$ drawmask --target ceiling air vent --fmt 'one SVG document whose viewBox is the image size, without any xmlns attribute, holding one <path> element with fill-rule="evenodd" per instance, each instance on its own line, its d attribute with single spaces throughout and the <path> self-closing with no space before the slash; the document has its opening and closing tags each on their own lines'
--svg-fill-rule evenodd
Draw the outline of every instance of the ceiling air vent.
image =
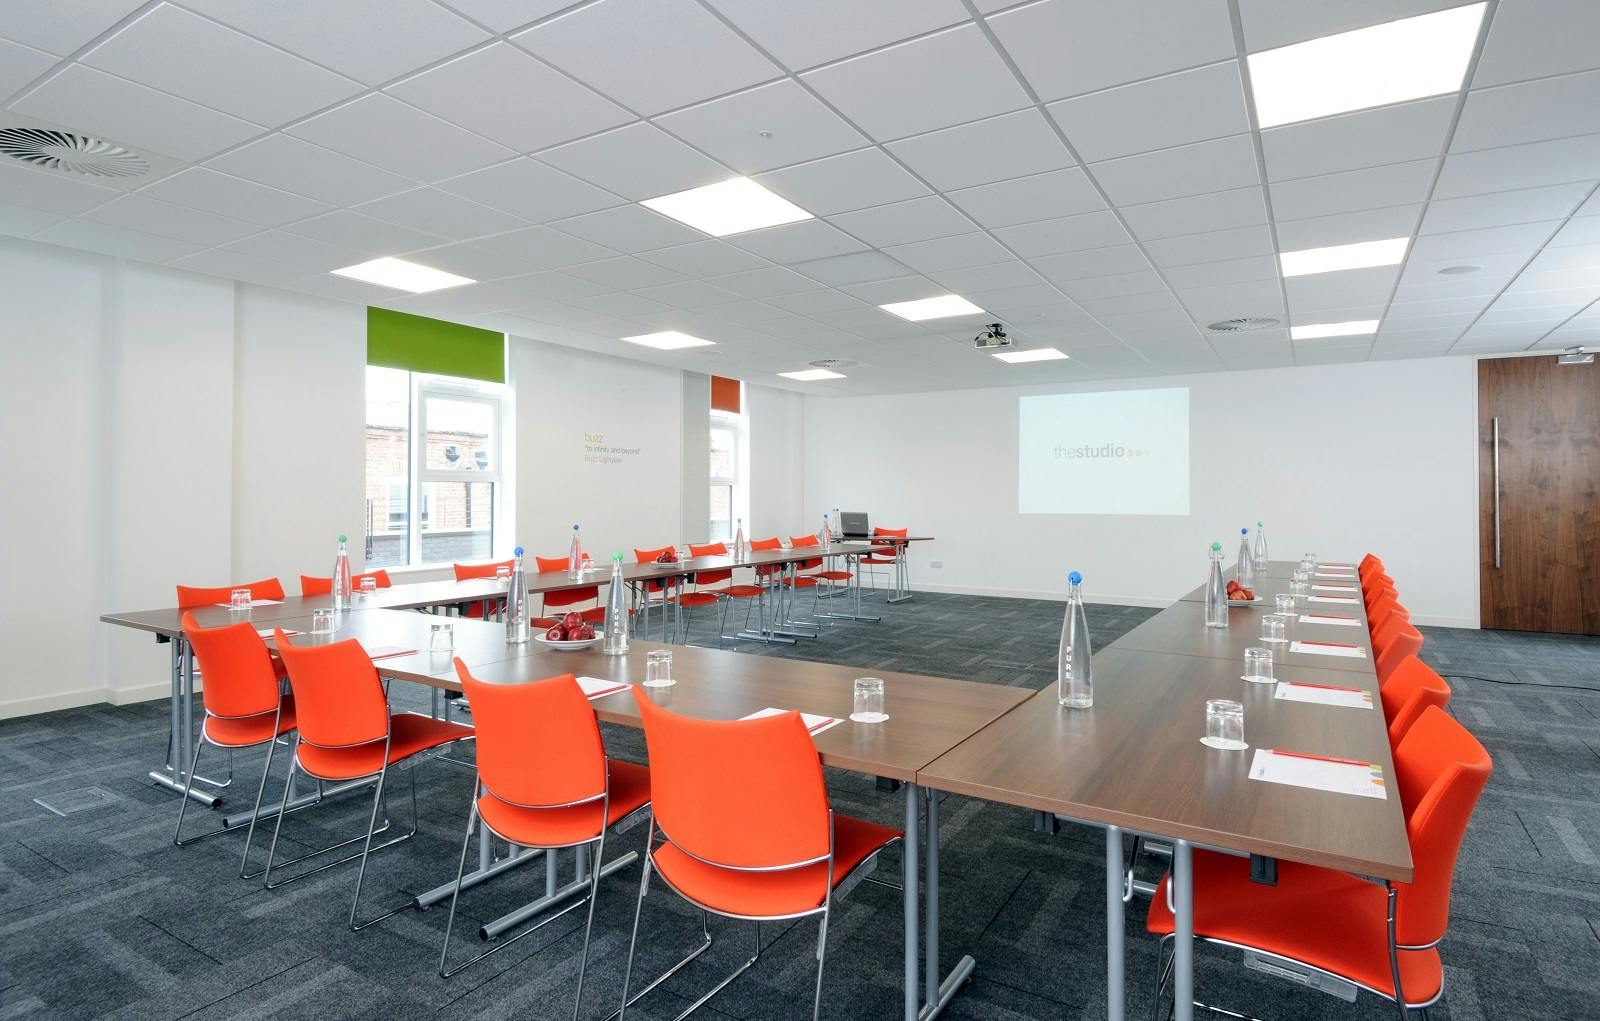
<svg viewBox="0 0 1600 1021">
<path fill-rule="evenodd" d="M 847 359 L 825 358 L 811 361 L 807 363 L 812 367 L 831 370 L 835 370 L 858 366 L 859 362 Z"/>
<path fill-rule="evenodd" d="M 128 178 L 141 176 L 149 171 L 150 165 L 143 157 L 117 144 L 55 129 L 11 127 L 0 129 L 0 153 L 39 168 L 96 178 Z"/>
<path fill-rule="evenodd" d="M 1272 317 L 1243 317 L 1211 323 L 1205 328 L 1211 332 L 1232 333 L 1239 332 L 1250 332 L 1270 329 L 1280 325 L 1280 320 Z"/>
</svg>

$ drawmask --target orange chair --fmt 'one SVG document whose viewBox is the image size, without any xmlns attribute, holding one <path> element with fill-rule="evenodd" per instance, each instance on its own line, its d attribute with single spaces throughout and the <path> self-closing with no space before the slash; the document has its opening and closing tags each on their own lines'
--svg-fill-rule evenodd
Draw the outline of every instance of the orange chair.
<svg viewBox="0 0 1600 1021">
<path fill-rule="evenodd" d="M 560 616 L 577 604 L 593 601 L 594 605 L 578 611 L 585 621 L 594 624 L 603 624 L 605 617 L 605 608 L 599 604 L 599 585 L 592 585 L 569 589 L 560 589 L 542 593 L 541 618 L 533 623 L 549 628 Z M 569 566 L 567 557 L 536 557 L 535 561 L 540 572 L 566 572 Z M 552 608 L 562 611 L 552 616 L 548 613 Z"/>
<path fill-rule="evenodd" d="M 212 628 L 200 628 L 190 611 L 182 614 L 182 629 L 207 680 L 202 689 L 205 717 L 190 765 L 173 841 L 179 847 L 226 830 L 224 826 L 186 839 L 181 837 L 182 825 L 201 749 L 207 743 L 230 751 L 266 744 L 267 752 L 240 863 L 240 878 L 254 878 L 247 873 L 249 850 L 278 739 L 296 728 L 294 696 L 282 694 L 279 678 L 270 652 L 252 624 L 244 621 Z"/>
<path fill-rule="evenodd" d="M 280 628 L 275 630 L 275 645 L 286 666 L 295 700 L 298 730 L 263 882 L 268 890 L 359 858 L 361 862 L 349 917 L 350 928 L 356 932 L 403 909 L 398 907 L 361 923 L 355 921 L 369 853 L 408 839 L 417 832 L 415 769 L 411 770 L 412 830 L 372 847 L 390 766 L 452 741 L 471 739 L 473 728 L 413 713 L 391 713 L 382 681 L 365 649 L 354 639 L 314 646 L 293 646 Z M 366 834 L 322 849 L 318 854 L 362 840 L 362 851 L 273 884 L 270 878 L 274 855 L 296 769 L 320 782 L 340 783 L 375 778 L 375 791 Z"/>
<path fill-rule="evenodd" d="M 1358 571 L 1362 572 L 1366 572 L 1375 568 L 1381 571 L 1383 568 L 1383 561 L 1372 553 L 1365 554 L 1358 565 Z"/>
<path fill-rule="evenodd" d="M 477 776 L 438 969 L 447 978 L 587 902 L 588 906 L 574 1015 L 576 1021 L 581 1003 L 596 898 L 608 829 L 620 832 L 639 819 L 650 802 L 650 772 L 645 766 L 608 758 L 594 711 L 572 674 L 524 684 L 487 684 L 473 677 L 461 658 L 454 659 L 455 670 L 477 712 Z M 480 820 L 484 828 L 479 839 L 497 838 L 522 847 L 540 848 L 551 854 L 562 848 L 595 846 L 587 895 L 454 968 L 445 967 L 470 839 Z"/>
<path fill-rule="evenodd" d="M 781 576 L 783 571 L 780 565 L 756 565 L 755 570 L 758 583 L 764 584 L 772 584 L 774 579 Z M 749 547 L 751 552 L 758 552 L 778 550 L 782 548 L 782 540 L 776 536 L 769 539 L 750 540 Z"/>
<path fill-rule="evenodd" d="M 237 588 L 249 588 L 252 600 L 284 600 L 285 592 L 281 583 L 276 577 L 259 581 L 222 587 L 197 587 L 180 585 L 176 586 L 178 608 L 182 610 L 196 609 L 219 604 L 226 605 L 230 603 L 232 591 Z"/>
<path fill-rule="evenodd" d="M 332 578 L 300 575 L 302 596 L 315 596 L 332 594 Z M 391 588 L 391 580 L 385 569 L 378 569 L 373 571 L 352 576 L 352 585 L 354 590 L 359 591 L 363 579 L 373 578 L 378 588 Z"/>
<path fill-rule="evenodd" d="M 785 579 L 785 584 L 798 588 L 812 588 L 813 594 L 812 620 L 820 620 L 817 616 L 823 581 L 827 582 L 831 597 L 838 581 L 848 582 L 851 578 L 849 572 L 826 569 L 825 558 L 819 557 L 798 562 L 795 566 L 795 572 Z M 790 536 L 790 545 L 794 548 L 820 547 L 820 539 L 814 534 Z"/>
<path fill-rule="evenodd" d="M 646 579 L 636 587 L 642 597 L 643 609 L 643 634 L 648 637 L 649 625 L 649 610 L 652 604 L 659 606 L 662 612 L 662 640 L 667 640 L 666 608 L 673 602 L 673 591 L 682 585 L 682 577 L 664 577 L 659 579 Z M 675 549 L 671 546 L 654 549 L 634 549 L 637 564 L 652 563 L 662 554 Z"/>
<path fill-rule="evenodd" d="M 1419 658 L 1414 655 L 1405 659 L 1391 672 L 1388 680 L 1380 688 L 1380 695 L 1392 745 L 1397 746 L 1424 711 L 1430 705 L 1444 709 L 1452 695 L 1449 684 Z"/>
<path fill-rule="evenodd" d="M 513 568 L 515 563 L 514 558 L 490 563 L 478 564 L 455 563 L 452 565 L 455 581 L 462 581 L 496 577 L 499 569 L 503 567 L 509 570 Z M 501 601 L 487 600 L 469 604 L 462 610 L 462 616 L 473 618 L 481 618 L 490 615 L 490 602 L 497 603 Z"/>
<path fill-rule="evenodd" d="M 884 566 L 892 570 L 896 569 L 898 562 L 898 545 L 891 542 L 877 541 L 874 545 L 884 547 L 888 553 L 888 557 L 872 556 L 861 557 L 859 564 L 872 568 L 868 573 L 876 590 L 877 585 L 877 567 Z M 906 538 L 909 534 L 909 528 L 891 529 L 874 527 L 873 536 L 883 539 Z"/>
<path fill-rule="evenodd" d="M 719 619 L 719 646 L 725 639 L 726 619 L 729 607 L 734 599 L 756 600 L 755 607 L 761 608 L 764 589 L 758 585 L 737 584 L 732 582 L 733 570 L 729 568 L 707 571 L 698 571 L 690 578 L 689 591 L 679 593 L 678 604 L 686 610 L 683 626 L 683 640 L 687 641 L 693 607 L 721 604 Z M 717 542 L 703 545 L 689 544 L 691 557 L 724 556 L 730 554 L 725 543 Z M 724 587 L 707 590 L 706 586 L 720 584 Z M 760 619 L 764 630 L 764 607 Z M 748 627 L 749 606 L 747 606 L 746 627 Z"/>
<path fill-rule="evenodd" d="M 819 1017 L 828 921 L 835 896 L 868 871 L 879 851 L 903 836 L 896 830 L 832 812 L 818 754 L 798 712 L 744 721 L 707 721 L 681 716 L 655 706 L 640 687 L 635 689 L 651 765 L 654 816 L 651 823 L 624 980 L 622 1012 L 711 946 L 707 913 L 758 923 L 756 953 L 691 1006 L 691 1011 L 708 1001 L 760 958 L 759 922 L 820 916 L 813 1018 Z M 703 940 L 689 955 L 630 999 L 628 993 L 642 910 L 652 871 L 701 913 Z"/>
<path fill-rule="evenodd" d="M 1411 625 L 1408 618 L 1395 613 L 1391 615 L 1385 623 L 1373 636 L 1373 648 L 1375 655 L 1374 667 L 1381 688 L 1401 662 L 1419 652 L 1423 644 L 1423 637 L 1419 630 Z"/>
<path fill-rule="evenodd" d="M 1381 629 L 1392 619 L 1409 620 L 1411 615 L 1400 603 L 1393 592 L 1389 592 L 1370 605 L 1367 611 L 1369 632 L 1375 635 Z"/>
<path fill-rule="evenodd" d="M 1285 861 L 1279 863 L 1276 887 L 1251 881 L 1248 860 L 1216 852 L 1193 851 L 1194 935 L 1216 944 L 1260 951 L 1285 963 L 1334 977 L 1395 1002 L 1403 1016 L 1410 1009 L 1425 1009 L 1442 996 L 1443 972 L 1437 945 L 1447 931 L 1452 876 L 1459 848 L 1473 810 L 1493 767 L 1489 756 L 1474 737 L 1439 708 L 1427 707 L 1394 752 L 1396 792 L 1405 813 L 1414 866 L 1412 884 L 1382 884 L 1331 870 Z M 1174 934 L 1174 915 L 1167 905 L 1169 873 L 1154 893 L 1147 921 L 1148 931 L 1161 937 L 1163 950 Z M 1169 969 L 1171 963 L 1158 966 L 1157 1008 Z"/>
</svg>

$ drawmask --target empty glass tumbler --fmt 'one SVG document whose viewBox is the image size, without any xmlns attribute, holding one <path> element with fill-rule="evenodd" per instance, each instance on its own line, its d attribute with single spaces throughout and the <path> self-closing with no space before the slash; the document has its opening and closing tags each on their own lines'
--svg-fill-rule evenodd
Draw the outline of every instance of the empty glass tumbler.
<svg viewBox="0 0 1600 1021">
<path fill-rule="evenodd" d="M 1265 642 L 1277 644 L 1286 642 L 1286 619 L 1276 614 L 1262 616 L 1261 625 L 1261 639 Z"/>
<path fill-rule="evenodd" d="M 1210 747 L 1222 750 L 1242 750 L 1248 747 L 1244 739 L 1244 713 L 1242 703 L 1230 700 L 1215 699 L 1206 701 L 1206 735 L 1201 742 Z"/>
<path fill-rule="evenodd" d="M 1278 615 L 1288 616 L 1294 614 L 1295 610 L 1295 598 L 1293 594 L 1289 593 L 1279 593 L 1274 596 L 1275 610 Z"/>
<path fill-rule="evenodd" d="M 335 612 L 331 609 L 314 609 L 312 616 L 310 633 L 314 635 L 325 635 L 334 633 L 335 627 Z"/>
<path fill-rule="evenodd" d="M 251 589 L 245 588 L 232 589 L 230 595 L 230 610 L 249 610 L 252 603 Z"/>
<path fill-rule="evenodd" d="M 432 624 L 430 630 L 430 652 L 453 652 L 453 622 L 446 621 Z"/>
<path fill-rule="evenodd" d="M 889 719 L 885 709 L 884 681 L 880 678 L 872 677 L 863 677 L 854 679 L 854 688 L 853 711 L 850 717 L 852 721 L 862 723 L 879 723 Z"/>
<path fill-rule="evenodd" d="M 650 687 L 669 687 L 675 683 L 672 674 L 672 652 L 668 650 L 653 650 L 648 653 L 646 664 L 646 678 L 643 686 Z"/>
<path fill-rule="evenodd" d="M 1245 650 L 1243 680 L 1258 683 L 1267 683 L 1275 680 L 1273 654 L 1271 649 L 1262 647 L 1250 647 Z"/>
</svg>

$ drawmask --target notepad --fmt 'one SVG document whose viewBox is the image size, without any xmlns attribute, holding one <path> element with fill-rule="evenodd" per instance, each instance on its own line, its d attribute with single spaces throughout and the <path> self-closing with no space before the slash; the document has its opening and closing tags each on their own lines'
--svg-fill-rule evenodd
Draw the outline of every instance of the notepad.
<svg viewBox="0 0 1600 1021">
<path fill-rule="evenodd" d="M 587 699 L 593 700 L 620 691 L 627 690 L 631 685 L 615 681 L 587 676 L 580 676 L 576 678 Z"/>
<path fill-rule="evenodd" d="M 1289 648 L 1290 652 L 1306 654 L 1337 656 L 1351 658 L 1366 658 L 1366 651 L 1362 647 L 1348 644 L 1299 640 L 1291 642 Z"/>
<path fill-rule="evenodd" d="M 841 719 L 815 714 L 801 713 L 802 721 L 811 735 L 815 736 L 843 722 Z M 768 707 L 740 718 L 744 720 L 760 719 L 781 714 L 790 710 Z"/>
<path fill-rule="evenodd" d="M 1371 693 L 1362 689 L 1356 688 L 1291 681 L 1281 681 L 1276 686 L 1275 699 L 1351 708 L 1372 709 L 1374 705 Z"/>
<path fill-rule="evenodd" d="M 282 600 L 266 599 L 252 599 L 248 605 L 250 607 L 273 605 L 281 605 Z M 236 607 L 230 602 L 222 602 L 214 605 L 226 609 L 235 609 L 241 607 Z"/>
<path fill-rule="evenodd" d="M 1313 584 L 1310 588 L 1314 591 L 1357 592 L 1356 587 L 1347 585 L 1317 584 Z"/>
<path fill-rule="evenodd" d="M 1254 754 L 1248 776 L 1255 780 L 1384 800 L 1388 796 L 1382 768 L 1375 763 L 1328 758 L 1272 749 L 1257 749 Z"/>
<path fill-rule="evenodd" d="M 256 633 L 264 640 L 270 640 L 275 637 L 275 633 L 274 629 L 269 628 L 265 629 L 256 629 Z M 283 629 L 283 634 L 287 637 L 301 634 L 301 631 L 290 629 Z"/>
<path fill-rule="evenodd" d="M 417 649 L 395 645 L 384 645 L 374 647 L 367 650 L 370 659 L 375 660 L 414 654 Z"/>
<path fill-rule="evenodd" d="M 1345 570 L 1339 571 L 1317 571 L 1314 576 L 1320 578 L 1327 578 L 1353 580 L 1354 576 L 1352 572 Z"/>
<path fill-rule="evenodd" d="M 1301 614 L 1298 619 L 1300 623 L 1346 626 L 1359 626 L 1360 622 L 1357 618 L 1339 615 L 1323 614 Z"/>
<path fill-rule="evenodd" d="M 1308 595 L 1307 600 L 1311 602 L 1327 602 L 1345 604 L 1353 604 L 1359 602 L 1356 597 L 1348 596 L 1326 595 Z"/>
</svg>

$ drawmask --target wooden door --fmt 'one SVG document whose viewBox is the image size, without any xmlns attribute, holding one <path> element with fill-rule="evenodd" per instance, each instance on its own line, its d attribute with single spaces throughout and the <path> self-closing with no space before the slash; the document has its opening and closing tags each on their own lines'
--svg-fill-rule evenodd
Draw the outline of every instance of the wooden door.
<svg viewBox="0 0 1600 1021">
<path fill-rule="evenodd" d="M 1481 622 L 1484 628 L 1600 635 L 1600 364 L 1560 365 L 1555 357 L 1523 357 L 1479 361 Z"/>
</svg>

